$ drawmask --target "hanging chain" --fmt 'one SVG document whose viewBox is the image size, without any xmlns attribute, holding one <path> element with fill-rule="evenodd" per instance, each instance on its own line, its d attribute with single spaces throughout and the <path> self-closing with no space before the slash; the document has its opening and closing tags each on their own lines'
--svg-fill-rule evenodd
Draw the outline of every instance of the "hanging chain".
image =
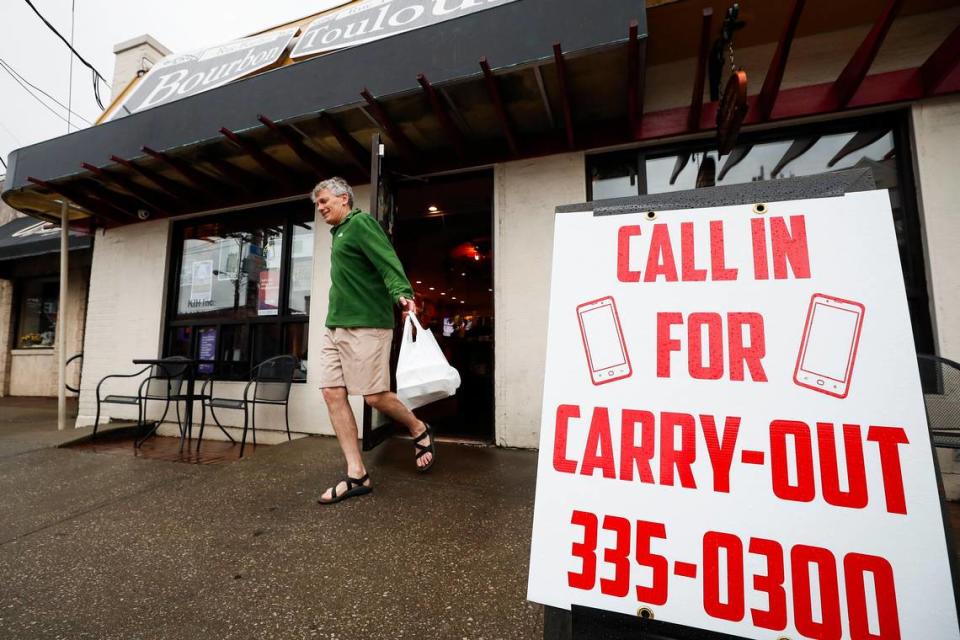
<svg viewBox="0 0 960 640">
<path fill-rule="evenodd" d="M 734 52 L 734 38 L 735 32 L 745 26 L 745 23 L 739 20 L 739 12 L 740 8 L 739 3 L 735 3 L 727 10 L 722 27 L 722 38 L 727 44 L 730 67 L 731 74 L 737 73 L 738 69 L 735 63 Z"/>
</svg>

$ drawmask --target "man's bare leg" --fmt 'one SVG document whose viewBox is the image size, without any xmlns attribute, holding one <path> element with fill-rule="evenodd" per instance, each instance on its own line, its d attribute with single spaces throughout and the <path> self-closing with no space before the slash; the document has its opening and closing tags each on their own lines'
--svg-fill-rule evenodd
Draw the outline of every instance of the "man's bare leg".
<svg viewBox="0 0 960 640">
<path fill-rule="evenodd" d="M 388 391 L 364 396 L 366 403 L 374 409 L 386 415 L 394 421 L 406 427 L 413 438 L 421 435 L 426 429 L 426 425 L 420 420 L 401 402 L 396 394 Z M 418 458 L 416 462 L 418 467 L 422 467 L 428 465 L 432 459 L 432 454 L 428 453 Z M 432 444 L 432 438 L 428 438 L 423 444 L 427 445 Z"/>
<path fill-rule="evenodd" d="M 347 476 L 354 478 L 362 478 L 366 473 L 358 442 L 358 429 L 354 415 L 348 401 L 346 387 L 331 387 L 322 389 L 323 395 L 334 430 L 347 464 Z M 336 487 L 338 495 L 342 495 L 348 488 L 346 482 L 340 482 Z M 323 494 L 322 499 L 331 499 L 332 487 Z M 369 479 L 364 485 L 371 485 Z"/>
</svg>

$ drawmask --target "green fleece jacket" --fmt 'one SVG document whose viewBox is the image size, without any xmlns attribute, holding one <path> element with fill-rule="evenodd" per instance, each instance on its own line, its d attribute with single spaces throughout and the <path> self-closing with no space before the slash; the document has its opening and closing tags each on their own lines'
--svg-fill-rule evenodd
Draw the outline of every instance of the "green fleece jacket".
<svg viewBox="0 0 960 640">
<path fill-rule="evenodd" d="M 401 296 L 412 299 L 413 291 L 389 239 L 377 221 L 367 213 L 354 208 L 341 223 L 332 228 L 331 279 L 326 326 L 332 328 L 341 327 L 390 328 L 394 326 L 394 307 Z"/>
</svg>

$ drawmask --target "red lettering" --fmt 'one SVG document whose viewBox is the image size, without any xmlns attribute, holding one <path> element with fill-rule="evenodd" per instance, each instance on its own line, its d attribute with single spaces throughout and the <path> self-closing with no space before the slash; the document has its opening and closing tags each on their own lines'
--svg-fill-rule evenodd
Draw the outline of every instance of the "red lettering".
<svg viewBox="0 0 960 640">
<path fill-rule="evenodd" d="M 674 282 L 678 280 L 674 255 L 672 249 L 668 227 L 664 224 L 654 224 L 646 268 L 643 278 L 645 282 L 655 282 L 659 276 L 664 276 L 666 282 Z"/>
<path fill-rule="evenodd" d="M 639 566 L 652 568 L 652 582 L 650 586 L 636 585 L 636 596 L 638 601 L 655 605 L 661 605 L 666 603 L 668 595 L 668 562 L 663 556 L 651 553 L 650 546 L 651 538 L 666 539 L 665 524 L 639 520 L 636 524 L 636 561 Z"/>
<path fill-rule="evenodd" d="M 641 235 L 641 227 L 637 225 L 622 226 L 618 232 L 617 273 L 618 280 L 624 282 L 639 282 L 641 273 L 630 269 L 630 238 Z"/>
<path fill-rule="evenodd" d="M 868 429 L 867 440 L 877 442 L 879 451 L 887 511 L 890 513 L 907 514 L 898 445 L 910 444 L 905 431 L 898 427 L 872 426 Z"/>
<path fill-rule="evenodd" d="M 730 368 L 730 379 L 736 381 L 744 381 L 744 363 L 749 370 L 752 380 L 765 383 L 767 379 L 761 361 L 765 354 L 765 335 L 763 317 L 758 313 L 728 313 L 728 333 Z M 748 327 L 749 335 L 749 346 L 744 346 L 743 335 L 743 326 Z"/>
<path fill-rule="evenodd" d="M 694 313 L 689 316 L 688 323 L 688 368 L 692 378 L 714 380 L 719 379 L 723 376 L 724 368 L 723 359 L 722 320 L 719 314 L 713 313 Z M 707 327 L 708 359 L 708 365 L 703 365 L 703 326 Z"/>
<path fill-rule="evenodd" d="M 595 583 L 597 562 L 595 552 L 598 536 L 598 521 L 597 516 L 589 512 L 574 510 L 571 517 L 571 524 L 580 526 L 584 529 L 583 542 L 573 542 L 571 554 L 582 560 L 581 572 L 568 572 L 568 585 L 572 588 L 587 590 L 592 589 Z"/>
<path fill-rule="evenodd" d="M 580 412 L 579 407 L 575 405 L 567 405 L 563 404 L 558 406 L 556 413 L 554 449 L 553 456 L 553 466 L 556 471 L 564 473 L 576 473 L 577 462 L 567 458 L 566 453 L 568 422 L 571 418 L 580 418 Z"/>
<path fill-rule="evenodd" d="M 601 469 L 604 478 L 615 478 L 616 474 L 608 409 L 604 407 L 596 407 L 593 413 L 580 472 L 583 475 L 592 476 L 597 468 Z"/>
<path fill-rule="evenodd" d="M 726 268 L 725 259 L 723 225 L 722 221 L 710 221 L 710 228 L 711 256 L 711 276 L 713 281 L 728 281 L 737 279 L 738 272 L 738 268 Z"/>
<path fill-rule="evenodd" d="M 600 593 L 615 597 L 625 597 L 629 593 L 630 581 L 631 522 L 625 518 L 607 515 L 603 518 L 602 529 L 616 533 L 616 547 L 604 549 L 604 561 L 615 566 L 615 573 L 613 579 L 600 578 Z"/>
<path fill-rule="evenodd" d="M 754 264 L 754 276 L 756 280 L 765 280 L 769 279 L 765 222 L 763 218 L 752 218 L 751 223 L 752 240 Z"/>
<path fill-rule="evenodd" d="M 680 350 L 680 341 L 671 338 L 670 332 L 673 325 L 684 323 L 682 313 L 674 312 L 659 312 L 657 315 L 657 376 L 661 378 L 670 378 L 670 352 Z"/>
<path fill-rule="evenodd" d="M 842 634 L 836 561 L 832 553 L 826 549 L 798 544 L 791 551 L 791 567 L 796 628 L 801 635 L 820 640 L 839 640 Z M 814 619 L 810 569 L 811 564 L 817 565 L 817 573 L 819 584 L 820 623 Z"/>
<path fill-rule="evenodd" d="M 817 431 L 822 482 L 823 497 L 830 505 L 852 508 L 864 508 L 868 502 L 868 496 L 861 433 L 859 425 L 844 424 L 843 429 L 844 447 L 846 462 L 848 491 L 841 491 L 839 484 L 839 469 L 836 450 L 835 429 L 833 423 L 817 422 Z"/>
<path fill-rule="evenodd" d="M 753 587 L 756 592 L 766 594 L 768 603 L 766 610 L 751 608 L 750 612 L 754 626 L 779 631 L 786 628 L 787 620 L 786 595 L 783 585 L 785 577 L 784 572 L 783 550 L 780 544 L 772 540 L 751 538 L 748 549 L 751 554 L 763 556 L 766 560 L 766 575 L 754 574 Z"/>
<path fill-rule="evenodd" d="M 703 540 L 703 563 L 704 567 L 703 590 L 703 603 L 705 612 L 712 617 L 736 622 L 742 620 L 745 614 L 743 547 L 739 538 L 732 534 L 710 531 L 705 534 Z M 719 556 L 721 547 L 725 552 L 727 573 L 724 582 L 727 588 L 727 603 L 720 601 L 720 586 L 721 582 Z"/>
<path fill-rule="evenodd" d="M 901 636 L 900 632 L 896 594 L 892 567 L 886 559 L 879 557 L 854 553 L 850 553 L 843 560 L 850 629 L 850 637 L 855 640 L 899 640 Z M 879 625 L 878 634 L 870 634 L 868 611 L 866 600 L 865 575 L 868 571 L 873 574 L 874 588 Z"/>
<path fill-rule="evenodd" d="M 790 216 L 790 229 L 786 224 L 783 217 L 770 218 L 771 240 L 774 274 L 775 279 L 786 279 L 788 261 L 795 278 L 800 279 L 806 279 L 810 278 L 809 256 L 805 228 L 805 220 L 802 215 Z"/>
<path fill-rule="evenodd" d="M 705 281 L 707 274 L 706 269 L 696 267 L 695 260 L 694 223 L 690 222 L 684 222 L 680 224 L 681 230 L 681 277 L 682 281 Z"/>
<path fill-rule="evenodd" d="M 660 462 L 660 485 L 674 486 L 674 467 L 676 467 L 681 486 L 695 490 L 696 486 L 691 467 L 696 457 L 695 421 L 692 415 L 668 412 L 662 412 L 661 417 Z M 675 427 L 680 427 L 681 433 L 681 443 L 679 449 L 675 448 Z"/>
<path fill-rule="evenodd" d="M 654 479 L 650 464 L 655 452 L 654 434 L 655 426 L 655 419 L 652 412 L 626 409 L 622 411 L 621 434 L 621 449 L 620 480 L 633 481 L 634 464 L 636 465 L 639 481 L 646 483 L 653 483 Z M 636 423 L 640 423 L 641 442 L 639 447 L 635 445 L 635 427 Z"/>
<path fill-rule="evenodd" d="M 809 427 L 804 422 L 784 420 L 776 420 L 770 424 L 771 446 L 771 466 L 773 491 L 780 499 L 802 502 L 811 502 L 815 496 L 811 435 Z M 794 442 L 795 459 L 797 472 L 797 485 L 790 485 L 786 437 L 791 435 Z"/>
<path fill-rule="evenodd" d="M 707 450 L 713 471 L 714 485 L 714 491 L 719 492 L 729 493 L 730 489 L 729 475 L 737 440 L 741 418 L 730 416 L 725 419 L 724 430 L 722 441 L 718 436 L 715 420 L 712 415 L 700 414 L 700 420 L 706 443 Z"/>
</svg>

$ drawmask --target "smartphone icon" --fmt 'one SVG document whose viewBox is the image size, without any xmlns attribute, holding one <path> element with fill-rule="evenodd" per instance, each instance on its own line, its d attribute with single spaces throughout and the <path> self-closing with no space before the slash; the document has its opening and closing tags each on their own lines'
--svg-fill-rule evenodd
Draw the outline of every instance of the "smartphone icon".
<svg viewBox="0 0 960 640">
<path fill-rule="evenodd" d="M 632 376 L 632 371 L 615 302 L 612 297 L 607 296 L 602 298 L 581 304 L 577 307 L 580 329 L 592 383 L 596 385 L 604 384 Z"/>
<path fill-rule="evenodd" d="M 865 308 L 861 303 L 816 293 L 812 296 L 807 314 L 803 336 L 794 373 L 794 382 L 801 386 L 839 398 L 845 398 L 848 394 L 857 352 Z"/>
</svg>

